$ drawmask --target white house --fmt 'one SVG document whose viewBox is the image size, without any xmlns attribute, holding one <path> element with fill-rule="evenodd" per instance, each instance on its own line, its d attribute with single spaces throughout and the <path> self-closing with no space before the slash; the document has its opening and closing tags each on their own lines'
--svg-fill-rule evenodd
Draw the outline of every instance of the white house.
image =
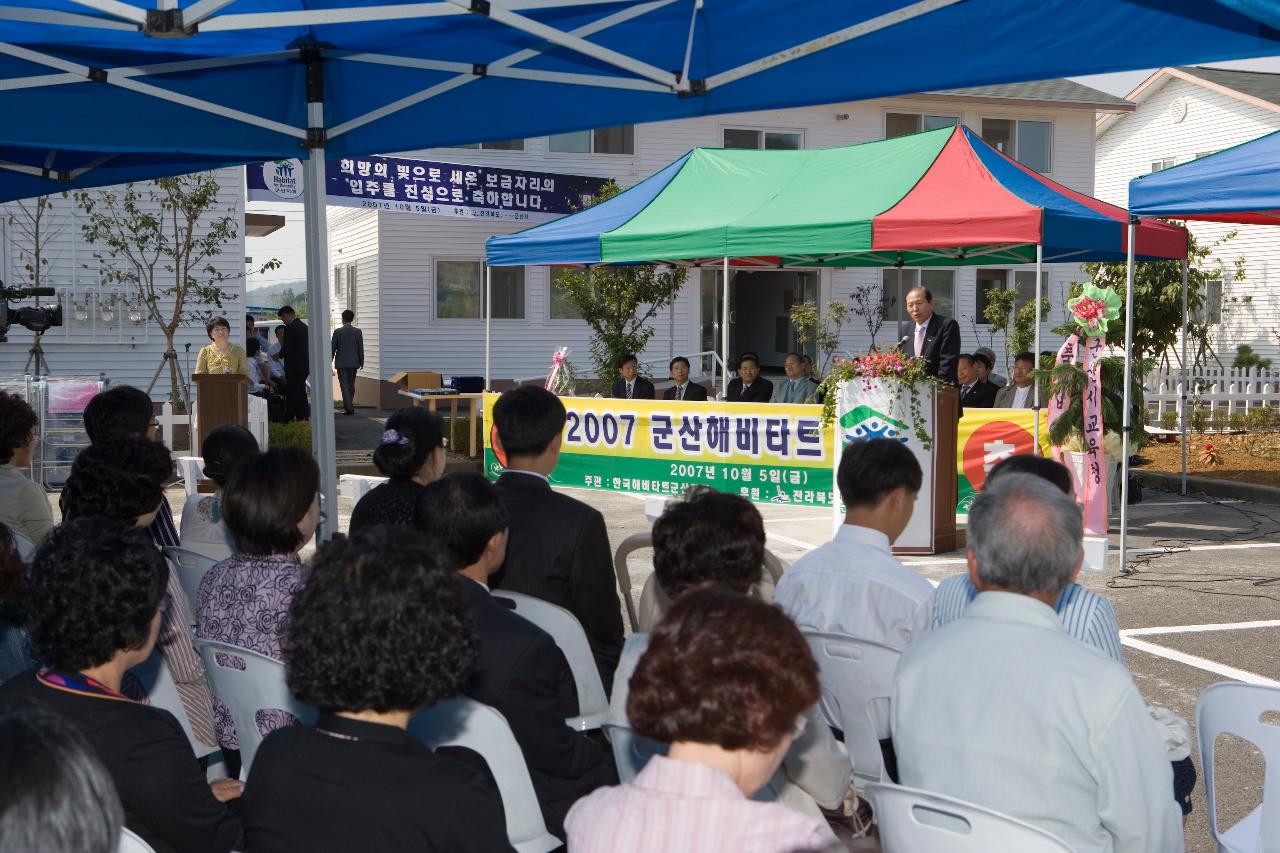
<svg viewBox="0 0 1280 853">
<path fill-rule="evenodd" d="M 165 335 L 144 314 L 128 289 L 102 283 L 94 249 L 81 234 L 85 218 L 73 198 L 55 194 L 41 222 L 41 251 L 46 262 L 41 272 L 41 285 L 57 289 L 57 297 L 27 298 L 11 306 L 63 303 L 65 325 L 49 329 L 43 336 L 42 348 L 51 374 L 62 377 L 107 375 L 113 384 L 128 384 L 146 388 L 163 358 Z M 28 268 L 34 252 L 31 223 L 36 204 L 31 200 L 0 205 L 0 267 L 6 286 L 30 286 Z M 222 312 L 231 320 L 233 340 L 244 342 L 244 228 L 239 228 L 237 235 L 211 263 L 228 278 Z M 7 343 L 0 343 L 0 377 L 20 377 L 27 372 L 33 333 L 15 324 L 9 330 Z M 244 222 L 244 171 L 238 167 L 216 171 L 220 189 L 216 215 L 225 212 Z M 174 342 L 185 375 L 187 363 L 193 368 L 199 349 L 209 342 L 203 324 L 193 324 L 180 329 Z M 152 394 L 157 402 L 169 398 L 169 372 L 164 370 Z M 145 197 L 147 184 L 140 183 L 138 187 Z"/>
<path fill-rule="evenodd" d="M 403 155 L 441 161 L 614 178 L 624 188 L 649 176 L 694 147 L 815 148 L 853 144 L 961 122 L 1025 163 L 1076 190 L 1091 193 L 1094 183 L 1094 125 L 1098 113 L 1133 109 L 1128 102 L 1064 79 L 925 94 L 902 98 L 664 122 L 451 149 L 432 149 Z M 361 374 L 362 399 L 369 400 L 377 381 L 399 370 L 433 370 L 452 375 L 482 374 L 484 330 L 479 299 L 486 237 L 522 229 L 522 224 L 331 207 L 329 219 L 334 307 L 353 307 L 365 338 L 366 365 Z M 545 373 L 556 346 L 572 347 L 571 360 L 586 366 L 589 330 L 555 292 L 549 267 L 526 267 L 494 272 L 493 377 L 526 378 Z M 857 285 L 895 285 L 896 270 L 745 271 L 734 276 L 730 316 L 731 352 L 755 350 L 769 368 L 779 367 L 787 350 L 795 346 L 785 309 L 796 299 L 847 300 Z M 656 317 L 657 333 L 642 356 L 656 376 L 666 377 L 666 361 L 674 354 L 692 354 L 719 349 L 718 270 L 691 270 L 687 286 L 672 309 Z M 979 283 L 1018 287 L 1028 300 L 1034 292 L 1034 268 L 1022 267 L 904 270 L 907 283 L 922 279 L 937 296 L 940 311 L 959 319 L 967 350 L 990 343 L 989 328 L 980 321 Z M 1045 294 L 1060 308 L 1067 284 L 1082 277 L 1078 265 L 1048 267 Z M 841 341 L 848 352 L 864 351 L 872 341 L 862 321 L 852 316 Z M 878 343 L 894 340 L 899 308 L 895 300 Z M 459 303 L 468 305 L 467 316 L 457 316 Z"/>
<path fill-rule="evenodd" d="M 1097 127 L 1095 195 L 1116 205 L 1127 206 L 1129 181 L 1136 176 L 1174 166 L 1256 138 L 1280 128 L 1280 74 L 1195 67 L 1159 69 L 1127 96 L 1137 107 L 1131 113 L 1102 115 Z M 1190 222 L 1190 229 L 1200 243 L 1213 243 L 1234 229 L 1238 234 L 1214 254 L 1225 265 L 1226 275 L 1210 283 L 1204 317 L 1214 329 L 1214 349 L 1223 366 L 1230 367 L 1238 345 L 1247 344 L 1265 357 L 1280 358 L 1280 256 L 1280 232 L 1272 227 Z M 1233 282 L 1234 260 L 1244 257 L 1246 280 Z M 1276 262 L 1278 279 L 1272 279 L 1271 262 Z M 1207 364 L 1216 367 L 1211 355 Z"/>
</svg>

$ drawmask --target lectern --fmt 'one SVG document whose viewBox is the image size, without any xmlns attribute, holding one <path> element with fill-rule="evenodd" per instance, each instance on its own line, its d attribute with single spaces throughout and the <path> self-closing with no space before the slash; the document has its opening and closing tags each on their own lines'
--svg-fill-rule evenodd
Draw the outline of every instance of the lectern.
<svg viewBox="0 0 1280 853">
<path fill-rule="evenodd" d="M 248 427 L 248 400 L 249 377 L 243 374 L 222 374 L 202 373 L 192 375 L 197 389 L 198 425 L 193 451 L 198 452 L 208 434 L 218 427 L 227 424 L 235 424 Z"/>
<path fill-rule="evenodd" d="M 956 455 L 959 397 L 957 388 L 921 383 L 915 387 L 919 414 L 913 413 L 910 390 L 888 380 L 859 378 L 838 385 L 834 427 L 836 431 L 834 470 L 838 471 L 843 448 L 851 442 L 873 438 L 885 438 L 902 442 L 913 452 L 923 472 L 923 480 L 909 525 L 894 543 L 893 552 L 905 554 L 928 554 L 952 551 L 960 545 L 956 525 L 957 476 Z M 843 523 L 845 509 L 836 492 L 835 524 Z M 927 445 L 920 437 L 920 432 L 929 438 Z"/>
</svg>

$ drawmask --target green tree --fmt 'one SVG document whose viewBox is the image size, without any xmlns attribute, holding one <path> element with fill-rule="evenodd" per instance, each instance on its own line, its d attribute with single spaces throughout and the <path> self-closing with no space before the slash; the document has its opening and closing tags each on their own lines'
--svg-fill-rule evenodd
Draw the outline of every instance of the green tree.
<svg viewBox="0 0 1280 853">
<path fill-rule="evenodd" d="M 223 302 L 232 295 L 222 288 L 225 283 L 243 277 L 244 273 L 229 275 L 219 270 L 213 262 L 236 236 L 240 218 L 235 205 L 217 211 L 219 185 L 211 172 L 172 177 L 141 185 L 127 184 L 121 189 L 77 190 L 75 200 L 87 219 L 81 227 L 85 238 L 95 246 L 93 255 L 99 264 L 102 281 L 131 290 L 146 314 L 165 336 L 166 351 L 147 391 L 151 391 L 167 363 L 170 375 L 171 396 L 176 400 L 179 395 L 190 412 L 189 390 L 182 378 L 173 338 L 181 326 L 192 323 L 203 324 L 222 312 Z M 277 268 L 281 263 L 273 258 L 259 269 L 265 271 Z"/>
<path fill-rule="evenodd" d="M 982 314 L 983 321 L 990 326 L 993 338 L 995 333 L 1005 333 L 1005 357 L 1004 372 L 1009 374 L 1009 337 L 1007 332 L 1014 319 L 1016 301 L 1019 294 L 1017 290 L 993 286 L 985 291 L 986 302 Z"/>
<path fill-rule="evenodd" d="M 821 313 L 816 302 L 809 301 L 793 304 L 790 311 L 790 320 L 795 331 L 796 341 L 802 345 L 812 343 L 817 345 L 818 355 L 822 360 L 819 374 L 824 376 L 830 360 L 840 341 L 840 333 L 846 321 L 850 306 L 832 299 L 828 304 L 825 316 Z"/>
<path fill-rule="evenodd" d="M 1237 347 L 1236 354 L 1231 367 L 1239 369 L 1260 368 L 1268 371 L 1272 365 L 1272 360 L 1262 357 L 1247 344 L 1242 344 Z"/>
<path fill-rule="evenodd" d="M 33 199 L 16 201 L 14 204 L 16 211 L 9 214 L 7 221 L 15 230 L 13 242 L 18 249 L 25 286 L 34 288 L 48 286 L 43 278 L 50 261 L 49 252 L 57 243 L 58 239 L 66 228 L 66 224 L 49 220 L 55 207 L 53 196 L 45 195 Z M 65 199 L 70 193 L 64 192 L 60 196 Z"/>
<path fill-rule="evenodd" d="M 1014 315 L 1012 327 L 1005 336 L 1006 369 L 1017 354 L 1033 350 L 1035 342 L 1035 331 L 1037 322 L 1047 319 L 1050 309 L 1049 300 L 1041 298 L 1039 315 L 1037 319 L 1035 300 L 1023 305 Z"/>
<path fill-rule="evenodd" d="M 591 267 L 563 269 L 555 279 L 555 285 L 575 307 L 593 332 L 589 347 L 598 377 L 603 381 L 613 376 L 617 359 L 625 353 L 640 353 L 656 331 L 649 324 L 656 314 L 674 302 L 687 278 L 686 269 L 676 267 L 661 267 L 652 263 L 620 266 L 602 265 Z M 587 206 L 593 206 L 618 195 L 621 189 L 610 179 Z"/>
</svg>

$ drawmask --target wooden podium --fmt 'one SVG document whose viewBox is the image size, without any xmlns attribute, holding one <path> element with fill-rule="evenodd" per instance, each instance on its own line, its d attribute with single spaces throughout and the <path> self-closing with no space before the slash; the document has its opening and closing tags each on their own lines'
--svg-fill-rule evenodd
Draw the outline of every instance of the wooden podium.
<svg viewBox="0 0 1280 853">
<path fill-rule="evenodd" d="M 222 374 L 202 373 L 191 376 L 197 388 L 198 426 L 193 445 L 193 452 L 198 453 L 206 436 L 216 428 L 225 424 L 236 424 L 248 427 L 248 398 L 249 377 L 243 374 Z"/>
<path fill-rule="evenodd" d="M 938 388 L 932 384 L 919 388 L 921 428 L 932 439 L 927 449 L 917 436 L 909 393 L 888 382 L 856 380 L 842 384 L 837 391 L 834 469 L 837 473 L 844 446 L 855 441 L 881 437 L 902 441 L 915 455 L 924 475 L 911 520 L 892 548 L 895 554 L 928 554 L 950 552 L 963 545 L 956 528 L 957 478 L 957 428 L 959 416 L 959 392 L 955 387 Z M 835 522 L 837 526 L 843 521 L 845 509 L 837 494 L 835 505 Z"/>
</svg>

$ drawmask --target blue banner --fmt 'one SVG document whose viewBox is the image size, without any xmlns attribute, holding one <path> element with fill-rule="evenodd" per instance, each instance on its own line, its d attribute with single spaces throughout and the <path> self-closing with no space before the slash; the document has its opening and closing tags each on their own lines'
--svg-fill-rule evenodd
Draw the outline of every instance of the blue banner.
<svg viewBox="0 0 1280 853">
<path fill-rule="evenodd" d="M 597 194 L 606 180 L 601 178 L 511 169 L 503 167 L 449 163 L 377 156 L 326 161 L 326 204 L 411 213 L 540 223 L 582 209 L 585 200 Z M 279 160 L 246 166 L 248 197 L 251 201 L 303 202 L 303 172 L 300 160 Z"/>
</svg>

